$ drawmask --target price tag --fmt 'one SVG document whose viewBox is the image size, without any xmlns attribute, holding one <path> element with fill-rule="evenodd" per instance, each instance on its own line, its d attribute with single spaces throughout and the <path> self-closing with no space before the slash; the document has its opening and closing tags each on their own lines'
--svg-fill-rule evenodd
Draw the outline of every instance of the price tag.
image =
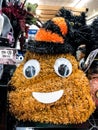
<svg viewBox="0 0 98 130">
<path fill-rule="evenodd" d="M 17 50 L 13 48 L 5 48 L 1 47 L 0 50 L 0 64 L 6 64 L 15 65 L 16 63 L 16 52 Z"/>
<path fill-rule="evenodd" d="M 9 59 L 13 59 L 13 50 L 0 50 L 0 58 Z"/>
</svg>

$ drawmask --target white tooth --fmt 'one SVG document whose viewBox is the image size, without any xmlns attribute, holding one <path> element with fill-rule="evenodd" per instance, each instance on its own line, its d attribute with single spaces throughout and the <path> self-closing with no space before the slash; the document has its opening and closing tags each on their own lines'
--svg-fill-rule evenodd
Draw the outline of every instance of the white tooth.
<svg viewBox="0 0 98 130">
<path fill-rule="evenodd" d="M 32 92 L 32 96 L 38 101 L 42 103 L 48 104 L 51 103 L 55 102 L 61 98 L 63 94 L 64 90 L 58 90 L 60 91 L 56 91 L 47 93 L 36 92 Z"/>
</svg>

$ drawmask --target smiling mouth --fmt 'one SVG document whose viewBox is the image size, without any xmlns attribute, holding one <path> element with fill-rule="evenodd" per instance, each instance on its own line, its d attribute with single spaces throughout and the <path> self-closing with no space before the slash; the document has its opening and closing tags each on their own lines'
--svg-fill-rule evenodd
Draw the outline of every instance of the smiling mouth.
<svg viewBox="0 0 98 130">
<path fill-rule="evenodd" d="M 55 102 L 61 98 L 64 92 L 64 90 L 58 90 L 60 91 L 49 92 L 47 93 L 43 92 L 45 93 L 37 92 L 32 92 L 32 96 L 38 101 L 42 103 L 48 104 L 51 103 Z"/>
</svg>

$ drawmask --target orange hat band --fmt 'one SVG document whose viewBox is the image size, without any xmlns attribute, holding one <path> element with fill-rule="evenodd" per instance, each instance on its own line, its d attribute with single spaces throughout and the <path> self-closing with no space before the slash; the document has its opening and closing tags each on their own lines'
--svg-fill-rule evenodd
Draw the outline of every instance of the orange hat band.
<svg viewBox="0 0 98 130">
<path fill-rule="evenodd" d="M 63 37 L 59 36 L 59 35 L 48 30 L 43 29 L 45 28 L 40 28 L 40 30 L 36 33 L 35 38 L 36 41 L 40 41 L 49 42 L 59 43 L 63 44 L 64 42 L 64 41 Z"/>
<path fill-rule="evenodd" d="M 56 17 L 51 20 L 54 22 L 58 27 L 59 25 L 59 27 L 61 30 L 63 36 L 67 34 L 68 32 L 68 27 L 66 22 L 64 18 L 60 17 Z"/>
</svg>

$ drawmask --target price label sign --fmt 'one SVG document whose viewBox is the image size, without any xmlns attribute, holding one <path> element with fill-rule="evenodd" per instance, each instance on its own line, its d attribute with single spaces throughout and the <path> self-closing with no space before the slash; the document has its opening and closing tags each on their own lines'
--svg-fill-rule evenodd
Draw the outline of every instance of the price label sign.
<svg viewBox="0 0 98 130">
<path fill-rule="evenodd" d="M 0 64 L 9 64 L 14 65 L 16 62 L 16 50 L 12 48 L 0 48 Z"/>
<path fill-rule="evenodd" d="M 13 50 L 0 50 L 0 58 L 9 59 L 13 59 Z"/>
</svg>

